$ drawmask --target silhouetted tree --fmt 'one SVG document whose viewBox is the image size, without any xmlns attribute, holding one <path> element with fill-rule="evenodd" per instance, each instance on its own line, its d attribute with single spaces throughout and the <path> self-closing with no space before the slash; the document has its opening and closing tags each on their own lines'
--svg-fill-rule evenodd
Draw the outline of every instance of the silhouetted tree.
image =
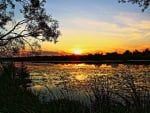
<svg viewBox="0 0 150 113">
<path fill-rule="evenodd" d="M 141 6 L 142 10 L 142 11 L 146 11 L 144 10 L 148 8 L 150 4 L 150 0 L 119 0 L 119 4 L 120 2 L 124 3 L 129 2 L 133 4 L 138 4 L 140 8 Z"/>
<path fill-rule="evenodd" d="M 108 53 L 104 56 L 108 59 L 111 60 L 119 60 L 120 58 L 120 54 L 117 53 L 117 52 L 111 52 L 113 53 Z"/>
<path fill-rule="evenodd" d="M 132 52 L 131 52 L 128 50 L 126 50 L 123 54 L 123 58 L 126 60 L 128 60 L 132 58 Z"/>
<path fill-rule="evenodd" d="M 40 47 L 39 43 L 36 42 L 41 41 L 51 41 L 55 43 L 57 42 L 57 39 L 60 34 L 60 32 L 58 29 L 59 26 L 57 21 L 53 19 L 50 15 L 47 15 L 47 14 L 44 7 L 46 0 L 0 0 L 0 49 L 1 53 L 3 53 L 7 51 L 7 54 L 12 52 L 18 52 L 15 50 L 18 50 L 25 47 L 25 44 L 28 44 L 33 50 L 33 47 L 36 43 L 36 46 Z"/>
<path fill-rule="evenodd" d="M 145 49 L 142 54 L 143 54 L 143 59 L 148 60 L 150 57 L 150 50 L 149 49 Z"/>
<path fill-rule="evenodd" d="M 23 62 L 21 62 L 21 66 L 20 67 L 16 67 L 16 73 L 15 77 L 17 78 L 15 78 L 19 86 L 20 86 L 25 89 L 29 87 L 30 87 L 30 85 L 32 82 L 30 78 L 30 75 L 28 70 L 27 69 L 27 68 Z"/>
<path fill-rule="evenodd" d="M 143 53 L 143 54 L 148 56 L 149 54 L 150 56 L 150 50 L 148 48 L 144 50 Z"/>
<path fill-rule="evenodd" d="M 143 58 L 142 57 L 141 51 L 140 53 L 138 50 L 134 50 L 136 51 L 133 51 L 133 58 L 136 60 Z"/>
</svg>

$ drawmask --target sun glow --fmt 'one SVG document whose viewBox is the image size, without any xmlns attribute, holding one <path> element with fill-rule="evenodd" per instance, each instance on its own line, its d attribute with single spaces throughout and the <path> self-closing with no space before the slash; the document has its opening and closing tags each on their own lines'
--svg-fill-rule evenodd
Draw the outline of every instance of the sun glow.
<svg viewBox="0 0 150 113">
<path fill-rule="evenodd" d="M 82 50 L 78 48 L 75 48 L 73 51 L 74 54 L 77 55 L 81 55 L 82 54 Z"/>
</svg>

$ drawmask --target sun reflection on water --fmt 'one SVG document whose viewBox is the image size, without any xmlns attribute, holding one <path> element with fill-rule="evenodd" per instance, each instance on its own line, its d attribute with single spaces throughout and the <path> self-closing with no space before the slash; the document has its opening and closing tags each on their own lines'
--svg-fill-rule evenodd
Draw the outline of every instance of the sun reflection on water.
<svg viewBox="0 0 150 113">
<path fill-rule="evenodd" d="M 80 75 L 76 75 L 76 77 L 75 78 L 80 81 L 86 80 L 87 77 L 85 75 L 81 74 Z"/>
<path fill-rule="evenodd" d="M 148 86 L 150 85 L 149 81 L 150 79 L 150 66 L 139 65 L 135 65 L 115 64 L 83 64 L 85 63 L 77 64 L 54 64 L 44 63 L 36 63 L 34 64 L 28 64 L 27 66 L 29 70 L 33 84 L 33 90 L 38 90 L 36 91 L 44 90 L 45 86 L 49 86 L 50 90 L 59 89 L 58 87 L 63 84 L 63 87 L 72 89 L 75 88 L 80 92 L 82 92 L 87 86 L 89 90 L 90 88 L 91 87 L 87 85 L 89 84 L 93 84 L 98 86 L 103 83 L 107 82 L 106 84 L 110 83 L 109 84 L 112 90 L 118 87 L 122 87 L 115 81 L 118 80 L 118 82 L 124 86 L 123 83 L 128 82 L 127 80 L 131 77 L 133 76 L 134 77 L 136 81 L 134 81 L 135 85 L 140 85 L 144 83 Z"/>
</svg>

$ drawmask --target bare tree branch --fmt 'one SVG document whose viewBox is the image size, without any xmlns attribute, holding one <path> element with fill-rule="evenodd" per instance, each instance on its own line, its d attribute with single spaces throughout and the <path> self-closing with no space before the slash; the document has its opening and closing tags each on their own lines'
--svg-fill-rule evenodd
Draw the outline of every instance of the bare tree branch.
<svg viewBox="0 0 150 113">
<path fill-rule="evenodd" d="M 33 42 L 32 43 L 39 45 L 38 43 L 34 43 L 38 40 L 43 41 L 48 41 L 56 43 L 58 38 L 60 34 L 60 31 L 57 29 L 59 28 L 58 21 L 54 20 L 49 14 L 48 16 L 45 10 L 44 5 L 46 1 L 44 0 L 8 0 L 2 0 L 4 1 L 0 1 L 0 32 L 0 50 L 6 47 L 6 48 L 10 47 L 10 48 L 14 47 L 19 48 L 18 46 L 24 47 L 26 43 L 27 45 L 28 43 L 28 39 L 35 39 L 31 41 Z M 20 16 L 22 15 L 23 20 L 20 21 L 16 24 L 14 24 L 14 21 L 18 20 L 15 14 L 19 12 L 20 12 Z M 12 23 L 13 25 L 14 26 L 10 29 L 9 23 Z M 19 5 L 20 7 L 20 9 L 15 9 L 16 7 L 14 6 Z M 31 43 L 30 47 L 33 48 Z M 15 11 L 18 10 L 18 12 Z"/>
</svg>

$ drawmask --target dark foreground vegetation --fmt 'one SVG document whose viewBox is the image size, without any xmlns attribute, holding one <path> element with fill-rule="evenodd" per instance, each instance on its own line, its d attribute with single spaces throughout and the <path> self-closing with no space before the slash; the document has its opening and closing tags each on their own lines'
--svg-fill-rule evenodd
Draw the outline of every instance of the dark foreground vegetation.
<svg viewBox="0 0 150 113">
<path fill-rule="evenodd" d="M 33 94 L 29 89 L 28 91 L 25 87 L 21 87 L 24 85 L 22 84 L 20 84 L 18 78 L 17 79 L 12 77 L 13 71 L 11 66 L 9 65 L 4 67 L 3 66 L 4 70 L 0 75 L 0 113 L 86 113 L 87 108 L 79 102 L 77 101 L 72 101 L 65 99 L 55 100 L 51 102 L 47 103 L 43 103 L 39 100 L 37 96 L 33 95 Z"/>
<path fill-rule="evenodd" d="M 150 91 L 149 82 L 150 78 L 145 71 L 145 75 L 139 77 L 131 75 L 131 74 L 124 71 L 123 70 L 123 75 L 105 76 L 94 76 L 87 80 L 86 84 L 79 83 L 86 86 L 84 87 L 87 87 L 87 96 L 90 97 L 91 104 L 90 105 L 86 105 L 81 102 L 82 101 L 70 99 L 66 94 L 66 97 L 61 99 L 57 98 L 48 102 L 40 101 L 38 97 L 39 96 L 34 95 L 27 87 L 29 86 L 27 84 L 32 83 L 30 82 L 28 73 L 24 65 L 22 63 L 21 67 L 17 68 L 12 64 L 5 64 L 5 65 L 1 67 L 0 82 L 0 113 L 150 113 Z M 67 86 L 71 84 L 65 82 L 67 80 L 64 80 L 64 85 L 64 89 L 66 89 L 68 95 L 72 95 L 69 88 Z"/>
</svg>

